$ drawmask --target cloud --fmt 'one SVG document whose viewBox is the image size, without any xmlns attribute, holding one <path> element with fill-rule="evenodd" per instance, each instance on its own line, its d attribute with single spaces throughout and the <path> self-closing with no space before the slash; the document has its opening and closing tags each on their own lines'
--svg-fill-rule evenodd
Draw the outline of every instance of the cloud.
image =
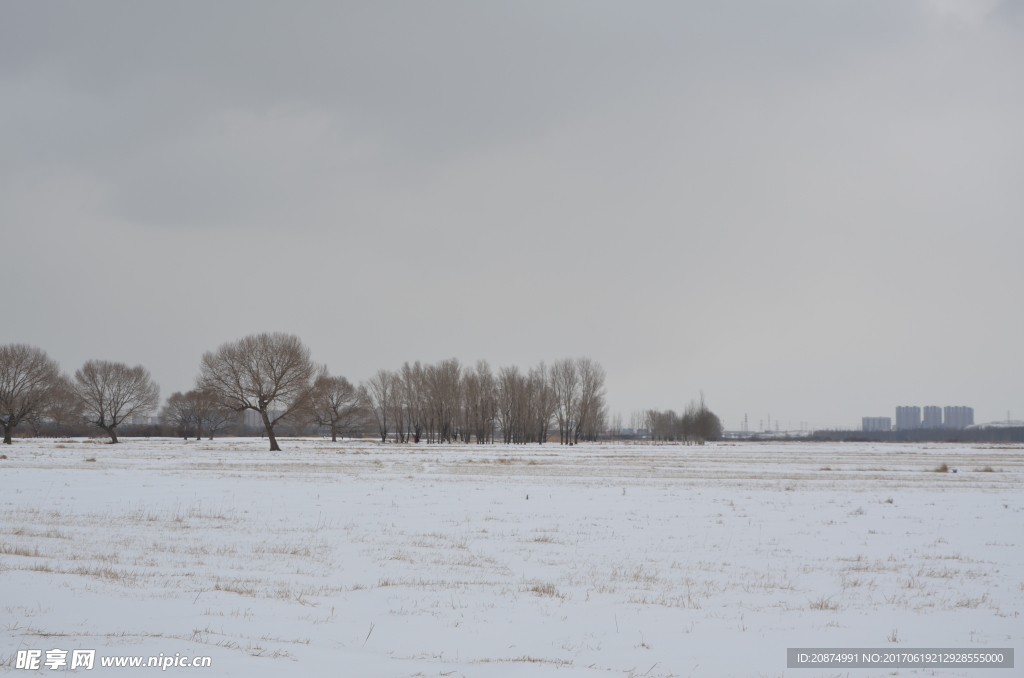
<svg viewBox="0 0 1024 678">
<path fill-rule="evenodd" d="M 497 364 L 589 354 L 608 366 L 614 407 L 679 407 L 702 386 L 728 419 L 768 406 L 797 420 L 851 421 L 920 392 L 1004 411 L 1021 371 L 1007 368 L 1024 327 L 1007 309 L 1023 281 L 1014 257 L 1021 245 L 1024 85 L 1017 74 L 1024 44 L 1012 18 L 1019 4 L 909 3 L 580 3 L 370 5 L 225 3 L 47 5 L 16 4 L 0 28 L 0 222 L 7 251 L 34 254 L 8 263 L 0 281 L 24 289 L 25 316 L 0 334 L 0 341 L 35 340 L 68 362 L 123 354 L 150 366 L 168 392 L 187 387 L 201 351 L 253 330 L 279 329 L 302 334 L 332 368 L 357 379 L 408 359 L 487 358 Z M 988 332 L 946 318 L 987 318 Z M 51 275 L 33 285 L 42 256 Z"/>
</svg>

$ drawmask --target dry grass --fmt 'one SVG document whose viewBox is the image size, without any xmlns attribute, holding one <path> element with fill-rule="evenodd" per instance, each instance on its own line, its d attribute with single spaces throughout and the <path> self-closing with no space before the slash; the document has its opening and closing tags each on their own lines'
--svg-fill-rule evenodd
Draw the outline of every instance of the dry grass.
<svg viewBox="0 0 1024 678">
<path fill-rule="evenodd" d="M 944 462 L 937 467 L 933 471 L 937 473 L 948 473 L 949 469 L 948 464 Z"/>
<path fill-rule="evenodd" d="M 43 558 L 49 556 L 41 553 L 36 547 L 30 548 L 11 544 L 4 542 L 0 544 L 0 554 L 27 557 Z"/>
<path fill-rule="evenodd" d="M 527 586 L 524 590 L 535 594 L 539 596 L 543 596 L 559 598 L 565 598 L 564 594 L 560 594 L 556 586 L 553 583 L 539 582 Z"/>
<path fill-rule="evenodd" d="M 840 610 L 840 605 L 836 602 L 832 602 L 832 596 L 827 597 L 821 596 L 815 600 L 809 601 L 809 608 L 813 610 L 838 611 Z"/>
</svg>

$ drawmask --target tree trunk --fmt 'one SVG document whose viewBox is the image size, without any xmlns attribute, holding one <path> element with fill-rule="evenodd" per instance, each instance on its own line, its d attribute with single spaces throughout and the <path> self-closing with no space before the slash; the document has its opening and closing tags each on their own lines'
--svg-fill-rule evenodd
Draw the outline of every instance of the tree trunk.
<svg viewBox="0 0 1024 678">
<path fill-rule="evenodd" d="M 4 434 L 3 443 L 8 445 L 12 445 L 12 439 L 11 432 L 12 426 L 4 424 Z"/>
<path fill-rule="evenodd" d="M 281 451 L 276 439 L 271 422 L 270 422 L 268 414 L 265 410 L 261 410 L 260 412 L 270 443 L 270 451 Z"/>
<path fill-rule="evenodd" d="M 111 437 L 111 443 L 115 444 L 119 443 L 114 427 L 110 426 L 111 427 L 100 427 Z"/>
<path fill-rule="evenodd" d="M 331 432 L 332 434 L 332 442 L 337 442 L 337 434 L 336 429 L 332 426 Z"/>
</svg>

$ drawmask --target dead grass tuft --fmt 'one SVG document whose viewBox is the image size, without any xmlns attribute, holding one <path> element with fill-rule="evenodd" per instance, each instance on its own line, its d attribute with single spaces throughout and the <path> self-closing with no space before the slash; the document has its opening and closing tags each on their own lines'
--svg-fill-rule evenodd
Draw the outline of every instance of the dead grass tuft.
<svg viewBox="0 0 1024 678">
<path fill-rule="evenodd" d="M 817 600 L 809 601 L 809 608 L 815 610 L 837 611 L 841 608 L 838 603 L 832 601 L 832 596 L 826 597 L 821 595 Z"/>
<path fill-rule="evenodd" d="M 524 589 L 528 592 L 531 592 L 537 595 L 542 596 L 564 598 L 564 596 L 559 593 L 555 585 L 551 583 L 535 583 Z"/>
<path fill-rule="evenodd" d="M 37 547 L 30 548 L 10 544 L 5 542 L 0 543 L 0 554 L 27 557 L 48 557 L 41 553 L 40 552 Z"/>
<path fill-rule="evenodd" d="M 948 464 L 944 462 L 934 469 L 934 472 L 939 473 L 948 473 L 949 469 Z"/>
</svg>

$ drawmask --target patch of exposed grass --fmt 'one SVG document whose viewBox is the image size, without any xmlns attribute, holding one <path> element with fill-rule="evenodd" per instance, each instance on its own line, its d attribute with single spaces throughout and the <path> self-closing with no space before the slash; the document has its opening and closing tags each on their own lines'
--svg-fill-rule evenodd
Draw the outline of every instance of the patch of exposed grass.
<svg viewBox="0 0 1024 678">
<path fill-rule="evenodd" d="M 827 597 L 821 596 L 817 599 L 809 602 L 809 608 L 815 610 L 837 611 L 841 608 L 838 603 L 832 601 L 832 596 Z"/>
</svg>

